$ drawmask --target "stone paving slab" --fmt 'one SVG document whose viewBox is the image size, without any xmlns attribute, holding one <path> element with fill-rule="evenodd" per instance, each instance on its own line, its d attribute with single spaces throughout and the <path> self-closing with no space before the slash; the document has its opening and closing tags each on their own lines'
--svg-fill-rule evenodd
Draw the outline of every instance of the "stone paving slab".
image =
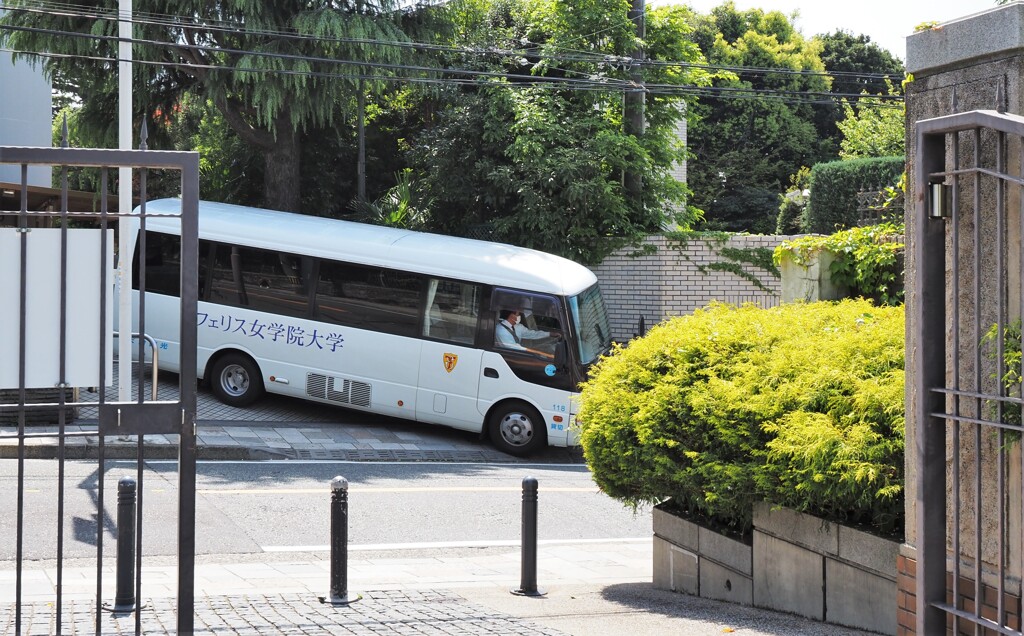
<svg viewBox="0 0 1024 636">
<path fill-rule="evenodd" d="M 204 596 L 196 599 L 194 634 L 206 636 L 233 634 L 241 636 L 287 635 L 347 635 L 416 634 L 445 636 L 487 634 L 542 636 L 563 636 L 563 632 L 472 603 L 450 590 L 383 590 L 362 592 L 359 600 L 344 606 L 318 602 L 307 595 L 291 594 L 253 594 L 229 596 Z M 134 613 L 101 613 L 101 634 L 135 634 L 138 619 L 143 635 L 173 634 L 176 630 L 176 612 L 172 598 L 144 599 L 142 612 Z M 57 618 L 51 603 L 33 603 L 22 605 L 20 633 L 26 636 L 44 636 L 57 633 Z M 61 632 L 67 634 L 94 634 L 96 625 L 95 601 L 67 601 L 60 616 Z M 9 604 L 0 606 L 0 635 L 11 636 L 15 635 L 15 607 Z"/>
</svg>

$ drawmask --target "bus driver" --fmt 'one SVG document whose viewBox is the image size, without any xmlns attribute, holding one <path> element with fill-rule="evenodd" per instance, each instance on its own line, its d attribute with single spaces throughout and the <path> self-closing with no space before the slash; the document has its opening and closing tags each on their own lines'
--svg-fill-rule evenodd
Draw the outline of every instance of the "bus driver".
<svg viewBox="0 0 1024 636">
<path fill-rule="evenodd" d="M 495 341 L 498 346 L 506 348 L 527 351 L 533 351 L 522 345 L 522 340 L 533 340 L 550 337 L 557 334 L 549 331 L 532 330 L 521 324 L 520 319 L 521 312 L 507 309 L 499 312 L 500 319 L 495 328 Z"/>
</svg>

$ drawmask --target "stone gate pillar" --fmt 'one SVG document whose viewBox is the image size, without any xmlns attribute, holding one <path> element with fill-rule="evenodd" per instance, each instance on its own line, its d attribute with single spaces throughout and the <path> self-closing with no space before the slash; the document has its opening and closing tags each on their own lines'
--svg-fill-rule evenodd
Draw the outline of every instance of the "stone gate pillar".
<svg viewBox="0 0 1024 636">
<path fill-rule="evenodd" d="M 907 202 L 906 210 L 907 342 L 906 503 L 907 518 L 906 539 L 898 561 L 898 634 L 915 634 L 917 533 L 916 520 L 916 423 L 913 416 L 918 399 L 910 359 L 921 343 L 918 339 L 918 325 L 914 325 L 912 305 L 919 300 L 910 291 L 918 272 L 914 257 L 915 203 L 927 193 L 914 192 L 916 122 L 979 109 L 1024 115 L 1024 3 L 1018 2 L 954 20 L 907 37 L 907 72 L 912 78 L 906 89 Z M 972 516 L 978 487 L 986 500 L 994 497 L 995 463 L 990 461 L 994 453 L 1007 452 L 1011 458 L 1004 473 L 1010 495 L 1001 504 L 1009 520 L 1007 529 L 1000 530 L 996 519 L 983 518 L 980 549 L 985 574 L 982 578 L 986 585 L 992 585 L 991 576 L 1003 577 L 1006 593 L 1015 597 L 1006 603 L 1007 611 L 1016 611 L 1016 629 L 1020 629 L 1021 474 L 1020 443 L 1013 449 L 999 449 L 987 438 L 975 446 L 973 436 L 954 449 L 947 435 L 946 484 L 935 484 L 936 489 L 945 487 L 948 501 L 959 500 Z M 1013 318 L 1019 318 L 1021 257 L 1020 199 L 1015 191 L 1004 205 L 1010 213 L 1005 228 L 987 227 L 986 212 L 994 208 L 994 191 L 972 192 L 965 186 L 964 209 L 970 209 L 958 225 L 961 236 L 972 235 L 972 241 L 959 242 L 956 255 L 947 234 L 947 285 L 952 277 L 950 264 L 955 260 L 969 269 L 975 258 L 985 259 L 994 242 L 973 243 L 973 233 L 991 237 L 994 231 L 1005 231 L 1008 248 L 1003 270 L 1006 276 L 1003 299 Z M 947 316 L 959 305 L 960 354 L 967 343 L 977 346 L 967 334 L 986 331 L 992 322 L 984 308 L 995 304 L 992 298 L 980 297 L 992 291 L 974 292 L 980 287 L 972 280 L 960 286 L 958 299 L 947 294 Z M 962 562 L 975 561 L 975 527 L 973 523 L 959 526 L 962 543 L 971 546 L 949 556 Z M 961 377 L 983 375 L 973 368 L 974 354 L 952 357 L 947 346 L 947 378 L 954 371 L 949 360 L 960 360 L 957 371 Z M 1007 173 L 1021 174 L 1020 139 L 1007 142 Z M 958 494 L 950 489 L 948 472 L 956 460 L 968 478 Z M 988 535 L 993 526 L 1005 535 L 1005 570 L 999 574 L 999 543 Z M 975 151 L 973 144 L 961 144 L 959 153 L 965 164 L 973 164 Z M 991 137 L 977 151 L 978 156 L 995 152 Z M 953 147 L 947 143 L 947 166 L 952 162 Z M 973 478 L 981 456 L 981 479 Z M 960 587 L 974 592 L 973 580 Z M 947 511 L 947 538 L 953 520 Z M 947 327 L 947 342 L 951 342 L 952 326 Z M 979 227 L 974 227 L 974 218 L 981 218 Z M 973 217 L 975 206 L 982 215 Z M 971 308 L 981 308 L 977 317 Z M 973 567 L 966 570 L 973 577 Z"/>
</svg>

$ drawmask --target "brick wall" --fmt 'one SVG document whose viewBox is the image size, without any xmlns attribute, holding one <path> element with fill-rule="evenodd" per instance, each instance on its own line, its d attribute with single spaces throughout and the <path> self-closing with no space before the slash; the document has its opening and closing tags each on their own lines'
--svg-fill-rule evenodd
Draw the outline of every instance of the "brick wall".
<svg viewBox="0 0 1024 636">
<path fill-rule="evenodd" d="M 743 270 L 751 274 L 771 291 L 764 291 L 750 281 L 732 272 L 707 269 L 710 264 L 729 261 L 718 254 L 722 245 L 736 249 L 765 248 L 772 250 L 790 236 L 769 236 L 735 235 L 720 245 L 717 241 L 691 238 L 684 247 L 672 243 L 663 236 L 650 236 L 645 243 L 655 249 L 650 255 L 634 256 L 639 250 L 632 248 L 623 249 L 607 258 L 593 270 L 598 277 L 611 317 L 613 337 L 620 341 L 629 340 L 637 331 L 638 318 L 643 315 L 647 328 L 670 317 L 689 314 L 715 300 L 737 304 L 752 302 L 767 307 L 779 305 L 781 293 L 781 281 L 772 273 L 747 264 L 742 265 Z"/>
<path fill-rule="evenodd" d="M 900 555 L 897 559 L 897 636 L 908 636 L 916 634 L 916 560 L 910 556 Z M 1020 630 L 1021 604 L 1020 596 L 1004 590 L 1002 624 L 1013 630 Z M 975 583 L 961 571 L 958 587 L 959 604 L 958 608 L 971 615 L 975 615 Z M 994 586 L 983 583 L 981 587 L 981 616 L 994 621 L 998 614 L 998 589 Z M 971 621 L 962 620 L 957 630 L 957 636 L 975 634 L 975 626 Z M 946 572 L 946 602 L 952 604 L 952 573 Z M 1000 632 L 996 630 L 982 628 L 979 633 L 994 636 Z M 953 630 L 952 617 L 947 620 L 947 633 L 951 634 Z"/>
</svg>

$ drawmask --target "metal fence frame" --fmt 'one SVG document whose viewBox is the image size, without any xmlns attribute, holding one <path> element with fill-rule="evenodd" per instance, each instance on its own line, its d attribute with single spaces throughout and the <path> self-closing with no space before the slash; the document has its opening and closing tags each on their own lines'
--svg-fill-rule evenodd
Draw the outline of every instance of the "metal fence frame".
<svg viewBox="0 0 1024 636">
<path fill-rule="evenodd" d="M 140 529 L 143 509 L 142 488 L 143 448 L 145 434 L 179 434 L 177 633 L 190 635 L 194 630 L 196 439 L 196 339 L 198 243 L 198 153 L 191 152 L 145 150 L 145 129 L 141 150 L 10 147 L 0 147 L 0 164 L 20 165 L 20 210 L 0 210 L 0 219 L 15 217 L 22 244 L 20 277 L 19 382 L 17 403 L 0 406 L 17 414 L 18 474 L 14 634 L 22 634 L 26 442 L 43 435 L 26 429 L 26 416 L 34 410 L 57 407 L 58 478 L 56 580 L 56 594 L 53 613 L 56 633 L 61 633 L 64 600 L 62 590 L 65 441 L 73 435 L 98 437 L 98 479 L 97 504 L 100 520 L 104 512 L 105 436 L 129 434 L 138 436 L 138 498 L 136 506 Z M 150 170 L 175 171 L 180 174 L 182 249 L 181 280 L 181 351 L 180 398 L 175 401 L 145 400 L 143 368 L 131 382 L 137 386 L 137 398 L 129 402 L 107 401 L 100 389 L 97 410 L 96 430 L 66 431 L 68 408 L 86 405 L 68 400 L 62 391 L 56 404 L 27 403 L 25 385 L 26 339 L 27 234 L 39 219 L 51 220 L 61 228 L 60 321 L 60 386 L 65 385 L 66 334 L 65 323 L 73 309 L 67 306 L 67 267 L 83 265 L 68 263 L 66 231 L 70 221 L 89 219 L 101 229 L 102 253 L 107 249 L 107 229 L 123 216 L 109 209 L 108 192 L 110 171 L 128 167 L 139 188 L 141 203 L 131 214 L 145 229 L 147 177 Z M 33 211 L 28 206 L 28 166 L 48 166 L 61 170 L 61 209 L 52 211 Z M 95 212 L 69 211 L 68 169 L 76 167 L 97 168 L 101 176 Z M 104 525 L 97 523 L 96 633 L 101 634 Z M 141 531 L 136 543 L 135 599 L 141 599 Z M 105 333 L 106 303 L 100 301 L 100 353 L 111 334 Z M 102 257 L 100 267 L 101 294 L 107 294 L 113 287 Z M 143 334 L 145 322 L 144 294 L 139 294 L 138 313 Z M 108 376 L 105 355 L 97 361 L 100 379 Z M 137 339 L 139 359 L 144 360 L 145 337 Z M 141 633 L 140 612 L 136 609 L 135 633 Z M 144 273 L 138 286 L 145 291 Z M 139 239 L 144 253 L 144 231 Z"/>
<path fill-rule="evenodd" d="M 1010 297 L 1024 298 L 1024 276 L 1020 243 L 1008 242 L 1009 227 L 1024 228 L 1024 179 L 1019 172 L 1024 162 L 1024 117 L 982 109 L 916 122 L 915 205 L 913 209 L 914 260 L 917 274 L 909 280 L 909 315 L 916 339 L 908 355 L 914 379 L 914 409 L 906 415 L 915 421 L 916 464 L 916 630 L 918 634 L 959 633 L 1022 634 L 1009 615 L 1020 615 L 1020 573 L 1024 571 L 1024 520 L 1011 503 L 1024 497 L 1024 489 L 1008 477 L 1024 473 L 1024 466 L 1010 465 L 1007 443 L 1022 430 L 1008 415 L 1021 413 L 1020 385 L 1006 386 L 1006 329 L 1024 314 L 1024 301 L 1011 304 Z M 986 590 L 997 592 L 995 607 L 983 608 Z M 1019 153 L 1015 162 L 1006 160 L 1011 149 Z M 1015 549 L 1018 555 L 1014 563 L 1008 559 Z M 991 328 L 997 336 L 985 338 Z M 1010 162 L 1018 172 L 1009 173 Z"/>
</svg>

